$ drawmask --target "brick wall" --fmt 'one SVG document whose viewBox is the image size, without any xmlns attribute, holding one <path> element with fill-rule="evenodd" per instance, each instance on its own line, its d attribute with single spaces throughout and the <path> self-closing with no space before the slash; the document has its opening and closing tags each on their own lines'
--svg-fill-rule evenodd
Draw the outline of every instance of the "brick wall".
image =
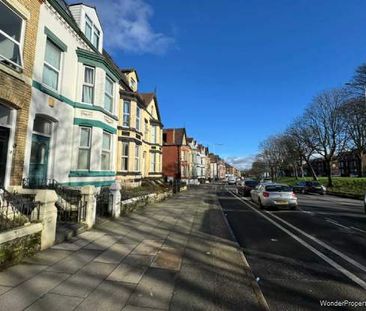
<svg viewBox="0 0 366 311">
<path fill-rule="evenodd" d="M 23 64 L 24 66 L 22 74 L 12 73 L 10 68 L 6 68 L 1 65 L 0 70 L 0 100 L 12 107 L 18 110 L 15 131 L 15 141 L 10 182 L 10 185 L 20 185 L 23 172 L 25 143 L 28 121 L 29 108 L 31 99 L 31 82 L 35 52 L 35 48 L 37 35 L 40 5 L 42 1 L 30 0 L 18 0 L 17 2 L 29 12 L 29 19 L 26 21 L 23 54 Z M 8 3 L 11 7 L 13 0 L 7 0 Z"/>
<path fill-rule="evenodd" d="M 163 175 L 167 177 L 172 177 L 176 178 L 179 172 L 178 166 L 179 148 L 179 147 L 174 145 L 172 146 L 163 146 L 163 153 L 162 160 L 163 164 L 162 167 L 163 171 Z"/>
</svg>

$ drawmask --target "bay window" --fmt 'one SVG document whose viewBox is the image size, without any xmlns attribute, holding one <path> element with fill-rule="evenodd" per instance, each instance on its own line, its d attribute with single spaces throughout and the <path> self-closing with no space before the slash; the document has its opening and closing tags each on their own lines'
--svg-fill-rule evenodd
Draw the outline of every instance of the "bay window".
<svg viewBox="0 0 366 311">
<path fill-rule="evenodd" d="M 128 171 L 128 167 L 129 149 L 129 143 L 127 142 L 122 142 L 122 163 L 121 167 L 122 171 Z"/>
<path fill-rule="evenodd" d="M 101 163 L 101 170 L 110 170 L 111 168 L 111 145 L 112 143 L 111 134 L 106 132 L 103 132 L 102 146 Z"/>
<path fill-rule="evenodd" d="M 0 24 L 0 61 L 13 66 L 18 69 L 21 69 L 23 65 L 22 62 L 22 56 L 23 24 L 23 19 L 18 15 L 15 12 L 2 2 L 0 0 L 0 17 L 1 15 Z"/>
<path fill-rule="evenodd" d="M 157 127 L 155 126 L 151 126 L 151 143 L 157 143 Z"/>
<path fill-rule="evenodd" d="M 136 130 L 139 130 L 140 131 L 141 122 L 140 121 L 141 114 L 141 110 L 137 105 L 136 108 Z"/>
<path fill-rule="evenodd" d="M 90 104 L 94 104 L 94 94 L 95 74 L 95 68 L 87 66 L 84 66 L 84 78 L 82 92 L 82 102 Z"/>
<path fill-rule="evenodd" d="M 112 112 L 113 110 L 113 81 L 107 76 L 106 75 L 105 84 L 105 90 L 104 103 L 104 107 L 107 111 Z"/>
<path fill-rule="evenodd" d="M 123 104 L 123 126 L 128 127 L 130 126 L 130 102 L 128 101 L 124 101 Z"/>
<path fill-rule="evenodd" d="M 90 161 L 91 141 L 91 128 L 87 127 L 80 127 L 80 139 L 78 157 L 78 163 L 77 168 L 82 170 L 86 170 L 90 169 Z"/>
<path fill-rule="evenodd" d="M 150 153 L 150 172 L 152 173 L 156 172 L 156 155 L 158 154 L 154 153 Z"/>
<path fill-rule="evenodd" d="M 140 171 L 140 146 L 136 144 L 135 147 L 135 170 L 136 172 Z"/>
<path fill-rule="evenodd" d="M 59 80 L 61 64 L 61 58 L 62 52 L 60 48 L 54 44 L 51 40 L 47 39 L 43 72 L 43 83 L 54 90 L 58 91 L 59 87 Z"/>
</svg>

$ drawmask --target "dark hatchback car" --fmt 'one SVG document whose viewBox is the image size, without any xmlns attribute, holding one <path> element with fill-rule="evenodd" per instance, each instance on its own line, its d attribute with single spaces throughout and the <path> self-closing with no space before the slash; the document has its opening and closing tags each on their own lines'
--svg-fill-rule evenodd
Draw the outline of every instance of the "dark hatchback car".
<svg viewBox="0 0 366 311">
<path fill-rule="evenodd" d="M 258 185 L 258 182 L 254 180 L 245 180 L 242 185 L 238 187 L 238 193 L 244 196 L 250 196 L 250 192 Z"/>
<path fill-rule="evenodd" d="M 322 195 L 326 194 L 326 188 L 318 182 L 316 181 L 301 181 L 303 182 L 299 182 L 293 186 L 293 191 L 296 193 L 304 193 L 302 194 L 311 193 L 315 193 L 322 194 Z"/>
</svg>

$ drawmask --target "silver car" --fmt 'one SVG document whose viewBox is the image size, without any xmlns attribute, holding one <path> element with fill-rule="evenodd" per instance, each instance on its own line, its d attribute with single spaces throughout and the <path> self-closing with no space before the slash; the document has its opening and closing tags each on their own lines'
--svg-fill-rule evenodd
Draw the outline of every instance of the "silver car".
<svg viewBox="0 0 366 311">
<path fill-rule="evenodd" d="M 271 207 L 288 207 L 292 209 L 296 209 L 298 204 L 297 202 L 297 198 L 295 194 L 290 186 L 284 184 L 268 183 L 260 183 L 255 189 L 251 191 L 251 197 L 252 201 L 259 204 L 260 208 Z"/>
</svg>

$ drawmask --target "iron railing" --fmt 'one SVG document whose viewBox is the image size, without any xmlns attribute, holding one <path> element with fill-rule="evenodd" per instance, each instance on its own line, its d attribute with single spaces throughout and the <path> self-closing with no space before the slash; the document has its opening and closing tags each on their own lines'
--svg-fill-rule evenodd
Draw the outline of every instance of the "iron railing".
<svg viewBox="0 0 366 311">
<path fill-rule="evenodd" d="M 82 222 L 86 220 L 86 207 L 87 203 L 84 195 L 82 195 L 79 189 L 64 186 L 56 185 L 55 190 L 58 196 L 58 200 L 56 204 L 58 214 L 57 221 L 60 222 L 73 222 L 78 223 Z"/>
<path fill-rule="evenodd" d="M 22 183 L 23 188 L 28 189 L 55 189 L 58 185 L 57 181 L 53 179 L 43 178 L 35 178 L 31 177 L 33 178 L 23 178 Z"/>
<path fill-rule="evenodd" d="M 78 223 L 82 222 L 86 220 L 86 202 L 85 198 L 81 193 L 79 189 L 62 185 L 53 179 L 41 178 L 30 178 L 23 178 L 23 188 L 30 189 L 46 189 L 55 190 L 58 197 L 56 204 L 58 217 L 57 218 L 57 222 L 73 222 Z"/>
<path fill-rule="evenodd" d="M 38 221 L 40 213 L 40 202 L 35 202 L 35 195 L 27 195 L 15 193 L 11 193 L 5 190 L 1 189 L 0 192 L 0 232 L 5 231 L 22 226 L 27 223 L 34 221 Z"/>
</svg>

